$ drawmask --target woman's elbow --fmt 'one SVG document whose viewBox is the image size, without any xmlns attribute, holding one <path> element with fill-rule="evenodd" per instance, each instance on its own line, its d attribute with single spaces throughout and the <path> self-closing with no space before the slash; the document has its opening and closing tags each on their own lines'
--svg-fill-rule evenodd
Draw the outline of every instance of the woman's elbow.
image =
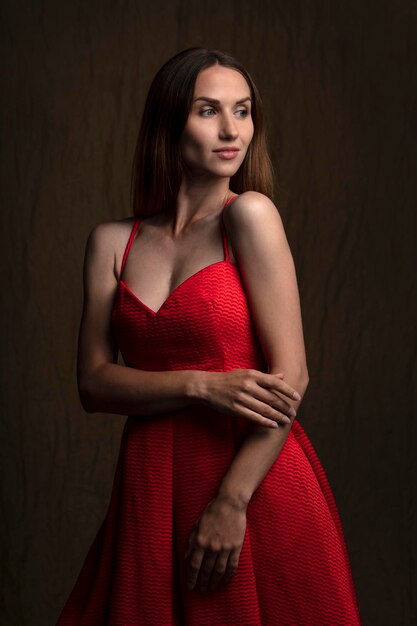
<svg viewBox="0 0 417 626">
<path fill-rule="evenodd" d="M 303 397 L 307 389 L 309 382 L 309 375 L 307 369 L 304 369 L 300 377 L 300 381 L 299 385 L 301 389 L 299 391 L 300 395 Z"/>
<path fill-rule="evenodd" d="M 303 398 L 309 383 L 309 376 L 307 368 L 303 366 L 299 368 L 297 375 L 294 378 L 294 387 L 299 394 Z"/>
<path fill-rule="evenodd" d="M 78 393 L 81 405 L 85 412 L 90 413 L 94 413 L 98 411 L 96 404 L 96 400 L 91 379 L 92 377 L 84 376 L 78 378 Z"/>
<path fill-rule="evenodd" d="M 284 372 L 284 380 L 294 387 L 295 390 L 303 397 L 309 383 L 309 376 L 307 366 L 303 364 L 293 364 L 289 367 L 287 363 L 287 366 L 282 365 L 275 365 L 270 368 L 270 373 Z"/>
</svg>

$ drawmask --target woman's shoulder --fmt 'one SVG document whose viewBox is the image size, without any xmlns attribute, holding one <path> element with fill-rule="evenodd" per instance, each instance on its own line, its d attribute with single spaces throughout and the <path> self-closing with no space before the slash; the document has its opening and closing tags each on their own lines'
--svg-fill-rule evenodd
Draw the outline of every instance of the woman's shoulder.
<svg viewBox="0 0 417 626">
<path fill-rule="evenodd" d="M 116 247 L 122 243 L 126 243 L 126 239 L 128 238 L 136 219 L 135 217 L 128 217 L 118 220 L 101 222 L 94 225 L 91 229 L 88 236 L 88 244 L 94 246 L 109 248 Z"/>
<path fill-rule="evenodd" d="M 264 194 L 254 191 L 247 191 L 242 193 L 224 208 L 224 221 L 226 226 L 233 232 L 237 230 L 256 229 L 256 224 L 261 228 L 266 228 L 270 225 L 274 225 L 282 224 L 278 208 L 272 200 Z"/>
<path fill-rule="evenodd" d="M 118 220 L 102 222 L 94 225 L 91 229 L 87 238 L 85 252 L 86 258 L 95 260 L 99 263 L 109 263 L 113 264 L 115 259 L 117 265 L 122 256 L 134 224 L 136 220 L 135 216 Z"/>
<path fill-rule="evenodd" d="M 234 255 L 240 265 L 255 258 L 262 259 L 266 262 L 274 257 L 279 251 L 283 251 L 288 248 L 288 244 L 283 223 L 277 207 L 271 199 L 262 193 L 251 191 L 240 194 L 233 202 L 226 206 L 227 211 L 224 215 L 224 222 Z"/>
<path fill-rule="evenodd" d="M 118 220 L 108 221 L 97 223 L 91 228 L 89 235 L 91 237 L 101 239 L 117 238 L 122 237 L 126 232 L 130 232 L 136 220 L 136 217 L 128 217 Z"/>
</svg>

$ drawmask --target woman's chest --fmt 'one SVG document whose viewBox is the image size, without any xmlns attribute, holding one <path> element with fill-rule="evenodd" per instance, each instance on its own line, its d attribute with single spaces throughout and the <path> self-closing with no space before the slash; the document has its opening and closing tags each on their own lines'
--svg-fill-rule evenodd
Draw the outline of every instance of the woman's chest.
<svg viewBox="0 0 417 626">
<path fill-rule="evenodd" d="M 203 369 L 217 371 L 239 367 L 258 367 L 262 361 L 259 345 L 250 313 L 249 306 L 241 281 L 238 269 L 235 265 L 223 261 L 214 263 L 200 270 L 181 283 L 166 299 L 157 311 L 152 310 L 135 295 L 122 279 L 119 283 L 112 312 L 112 325 L 119 348 L 127 365 L 143 369 L 155 370 L 176 369 Z"/>
</svg>

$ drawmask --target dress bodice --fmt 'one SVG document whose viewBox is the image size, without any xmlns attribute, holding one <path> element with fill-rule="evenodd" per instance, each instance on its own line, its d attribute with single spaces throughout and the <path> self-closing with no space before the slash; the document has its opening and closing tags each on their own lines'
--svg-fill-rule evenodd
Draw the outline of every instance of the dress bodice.
<svg viewBox="0 0 417 626">
<path fill-rule="evenodd" d="M 250 305 L 242 283 L 238 266 L 231 262 L 228 251 L 226 230 L 221 219 L 224 259 L 206 266 L 182 282 L 168 297 L 156 313 L 138 298 L 123 280 L 123 271 L 130 248 L 140 228 L 139 217 L 134 223 L 125 251 L 112 313 L 112 324 L 118 345 L 126 365 L 140 369 L 159 371 L 167 370 L 196 369 L 211 371 L 224 371 L 237 368 L 254 368 L 266 371 L 266 363 L 255 330 L 250 313 Z"/>
</svg>

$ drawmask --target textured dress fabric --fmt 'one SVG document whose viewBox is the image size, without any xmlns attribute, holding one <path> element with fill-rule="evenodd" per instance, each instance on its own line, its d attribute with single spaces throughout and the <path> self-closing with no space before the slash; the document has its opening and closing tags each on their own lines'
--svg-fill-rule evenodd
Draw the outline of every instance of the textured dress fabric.
<svg viewBox="0 0 417 626">
<path fill-rule="evenodd" d="M 252 428 L 250 420 L 226 415 L 206 406 L 197 404 L 157 415 L 128 417 L 124 428 L 110 502 L 106 516 L 88 553 L 74 588 L 61 613 L 57 625 L 116 626 L 357 626 L 360 621 L 349 561 L 339 516 L 330 487 L 317 455 L 299 422 L 295 420 L 282 450 L 250 501 L 247 512 L 247 525 L 238 567 L 231 581 L 205 593 L 187 588 L 185 551 L 194 524 L 217 490 L 241 444 Z M 144 304 L 123 281 L 122 274 L 130 248 L 138 232 L 141 220 L 136 218 L 126 247 L 112 313 L 112 326 L 126 366 L 152 371 L 185 370 L 226 371 L 238 368 L 268 370 L 250 314 L 250 303 L 243 287 L 238 267 L 229 260 L 226 232 L 221 221 L 224 259 L 201 269 L 179 285 L 156 312 Z"/>
</svg>

